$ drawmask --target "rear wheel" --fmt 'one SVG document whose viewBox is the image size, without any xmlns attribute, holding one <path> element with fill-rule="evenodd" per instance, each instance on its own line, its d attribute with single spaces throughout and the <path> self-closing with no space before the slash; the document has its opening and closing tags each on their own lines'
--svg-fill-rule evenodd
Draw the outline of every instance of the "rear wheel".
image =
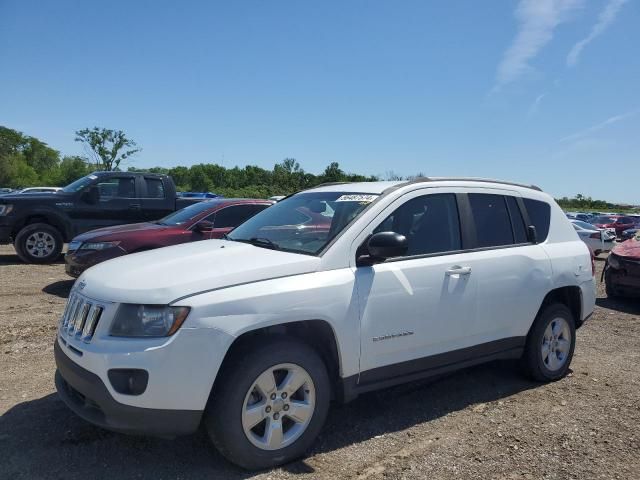
<svg viewBox="0 0 640 480">
<path fill-rule="evenodd" d="M 575 347 L 575 321 L 572 313 L 566 305 L 558 303 L 554 303 L 543 308 L 536 319 L 529 333 L 524 353 L 522 359 L 522 363 L 526 374 L 534 380 L 545 382 L 558 380 L 566 375 L 572 359 Z"/>
<path fill-rule="evenodd" d="M 44 223 L 35 223 L 23 227 L 16 236 L 14 244 L 18 256 L 26 263 L 51 263 L 57 260 L 62 252 L 63 244 L 63 239 L 61 234 L 56 228 Z"/>
<path fill-rule="evenodd" d="M 217 381 L 205 414 L 205 425 L 215 446 L 230 461 L 246 469 L 257 469 L 273 467 L 298 458 L 311 446 L 325 422 L 330 400 L 330 383 L 326 368 L 321 358 L 314 349 L 298 340 L 287 339 L 275 340 L 271 337 L 263 337 L 264 345 L 258 343 L 225 362 L 226 366 Z"/>
</svg>

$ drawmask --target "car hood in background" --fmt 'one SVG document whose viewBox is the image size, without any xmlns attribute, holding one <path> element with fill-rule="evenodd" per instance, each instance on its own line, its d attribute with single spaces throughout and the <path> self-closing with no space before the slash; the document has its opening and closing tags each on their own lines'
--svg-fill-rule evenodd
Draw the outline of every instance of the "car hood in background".
<svg viewBox="0 0 640 480">
<path fill-rule="evenodd" d="M 142 223 L 129 224 L 123 225 L 106 227 L 90 231 L 77 236 L 73 238 L 73 241 L 78 241 L 82 242 L 100 240 L 110 240 L 112 236 L 116 237 L 121 234 L 132 233 L 148 230 L 160 230 L 168 228 L 167 226 L 148 222 L 144 222 Z"/>
<path fill-rule="evenodd" d="M 74 288 L 82 288 L 82 293 L 96 300 L 145 304 L 168 304 L 178 299 L 211 290 L 276 278 L 313 272 L 319 268 L 320 258 L 312 256 L 278 251 L 254 246 L 249 244 L 222 240 L 209 240 L 172 246 L 125 256 L 101 263 L 87 270 L 78 280 Z"/>
<path fill-rule="evenodd" d="M 640 259 L 640 241 L 636 237 L 625 241 L 617 245 L 611 252 L 617 255 L 623 257 L 627 257 L 633 259 Z"/>
</svg>

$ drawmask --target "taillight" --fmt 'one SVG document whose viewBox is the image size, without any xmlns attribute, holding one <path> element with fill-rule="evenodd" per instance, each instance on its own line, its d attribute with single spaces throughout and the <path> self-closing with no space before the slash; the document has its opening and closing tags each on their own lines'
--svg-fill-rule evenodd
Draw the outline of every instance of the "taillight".
<svg viewBox="0 0 640 480">
<path fill-rule="evenodd" d="M 601 232 L 596 232 L 592 234 L 588 237 L 595 239 L 600 239 L 601 237 Z"/>
</svg>

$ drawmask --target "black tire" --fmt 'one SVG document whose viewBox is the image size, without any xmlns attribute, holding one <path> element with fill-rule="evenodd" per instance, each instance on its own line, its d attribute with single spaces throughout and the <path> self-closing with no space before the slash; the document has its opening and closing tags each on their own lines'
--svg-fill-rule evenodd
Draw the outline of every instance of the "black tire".
<svg viewBox="0 0 640 480">
<path fill-rule="evenodd" d="M 62 251 L 64 241 L 60 232 L 53 226 L 43 223 L 34 223 L 26 226 L 21 229 L 16 236 L 14 244 L 18 256 L 26 263 L 36 263 L 43 264 L 55 262 L 60 256 Z M 51 247 L 46 249 L 44 254 L 40 255 L 36 254 L 34 249 L 27 246 L 30 245 L 34 235 L 37 237 L 40 236 L 47 239 L 48 243 Z"/>
<path fill-rule="evenodd" d="M 524 353 L 521 361 L 523 369 L 526 375 L 532 379 L 537 381 L 544 382 L 556 381 L 564 377 L 568 372 L 575 348 L 576 337 L 575 320 L 572 313 L 566 305 L 559 303 L 555 303 L 543 306 L 528 334 Z M 571 336 L 568 352 L 564 361 L 560 367 L 556 369 L 550 369 L 543 358 L 542 347 L 545 332 L 550 323 L 559 317 L 566 321 Z"/>
<path fill-rule="evenodd" d="M 593 252 L 594 256 L 595 257 L 600 256 L 598 255 L 602 252 L 600 250 L 596 250 Z"/>
<path fill-rule="evenodd" d="M 274 338 L 262 337 L 260 343 L 255 343 L 227 360 L 216 382 L 204 416 L 204 423 L 213 443 L 220 453 L 233 463 L 243 468 L 250 470 L 269 468 L 289 462 L 300 457 L 309 449 L 325 423 L 330 401 L 331 387 L 325 364 L 316 351 L 302 341 L 288 338 Z M 242 426 L 242 414 L 247 394 L 258 377 L 269 368 L 284 363 L 290 363 L 302 367 L 311 377 L 315 390 L 315 408 L 306 429 L 294 443 L 277 450 L 263 450 L 250 442 Z"/>
</svg>

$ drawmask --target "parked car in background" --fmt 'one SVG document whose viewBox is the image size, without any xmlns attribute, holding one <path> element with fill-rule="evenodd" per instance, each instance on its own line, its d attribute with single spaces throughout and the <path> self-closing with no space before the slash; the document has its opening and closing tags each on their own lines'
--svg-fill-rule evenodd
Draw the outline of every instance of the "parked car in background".
<svg viewBox="0 0 640 480">
<path fill-rule="evenodd" d="M 590 247 L 594 255 L 596 256 L 604 252 L 609 252 L 615 244 L 616 237 L 614 233 L 603 229 L 599 229 L 593 225 L 579 220 L 570 220 L 573 226 L 581 240 Z"/>
<path fill-rule="evenodd" d="M 216 198 L 220 197 L 220 195 L 210 192 L 179 192 L 178 195 L 179 196 L 183 198 L 201 198 L 203 199 L 208 198 Z"/>
<path fill-rule="evenodd" d="M 12 242 L 19 257 L 27 263 L 51 263 L 60 257 L 64 243 L 81 233 L 98 228 L 131 223 L 156 220 L 200 200 L 177 197 L 173 180 L 167 175 L 133 172 L 96 172 L 79 179 L 55 193 L 27 194 L 11 194 L 0 196 L 0 243 Z"/>
<path fill-rule="evenodd" d="M 499 359 L 519 360 L 527 376 L 541 382 L 557 381 L 568 373 L 576 343 L 576 331 L 593 313 L 595 302 L 594 264 L 588 248 L 579 238 L 552 197 L 531 186 L 477 179 L 423 179 L 409 182 L 368 182 L 319 186 L 288 197 L 247 220 L 222 239 L 178 245 L 114 259 L 86 270 L 74 284 L 54 344 L 57 391 L 68 407 L 85 420 L 114 431 L 165 436 L 194 433 L 202 425 L 225 458 L 247 469 L 271 468 L 302 456 L 321 432 L 332 401 L 349 401 L 364 393 Z"/>
<path fill-rule="evenodd" d="M 640 227 L 634 227 L 623 231 L 621 235 L 621 240 L 624 241 L 628 240 L 636 236 L 640 233 Z"/>
<path fill-rule="evenodd" d="M 54 193 L 62 190 L 62 187 L 29 187 L 23 189 L 16 193 L 23 194 L 25 194 L 30 193 L 28 194 L 37 193 Z"/>
<path fill-rule="evenodd" d="M 216 199 L 202 201 L 171 214 L 157 221 L 110 227 L 94 230 L 75 237 L 69 244 L 65 259 L 65 271 L 71 276 L 76 277 L 89 267 L 106 260 L 129 254 L 177 244 L 222 237 L 244 221 L 273 204 L 271 201 L 252 199 Z"/>
<path fill-rule="evenodd" d="M 2 187 L 4 188 L 0 188 L 0 195 L 4 195 L 9 194 L 15 191 L 11 188 Z"/>
<path fill-rule="evenodd" d="M 634 217 L 613 215 L 601 215 L 590 220 L 589 222 L 597 227 L 611 230 L 615 232 L 617 236 L 620 236 L 626 229 L 634 227 L 636 222 L 633 218 Z"/>
<path fill-rule="evenodd" d="M 617 245 L 611 252 L 607 258 L 603 274 L 607 296 L 612 297 L 625 296 L 640 297 L 640 238 L 634 237 Z"/>
<path fill-rule="evenodd" d="M 279 201 L 287 197 L 283 195 L 275 195 L 270 197 L 269 198 L 269 199 L 275 201 Z"/>
</svg>

